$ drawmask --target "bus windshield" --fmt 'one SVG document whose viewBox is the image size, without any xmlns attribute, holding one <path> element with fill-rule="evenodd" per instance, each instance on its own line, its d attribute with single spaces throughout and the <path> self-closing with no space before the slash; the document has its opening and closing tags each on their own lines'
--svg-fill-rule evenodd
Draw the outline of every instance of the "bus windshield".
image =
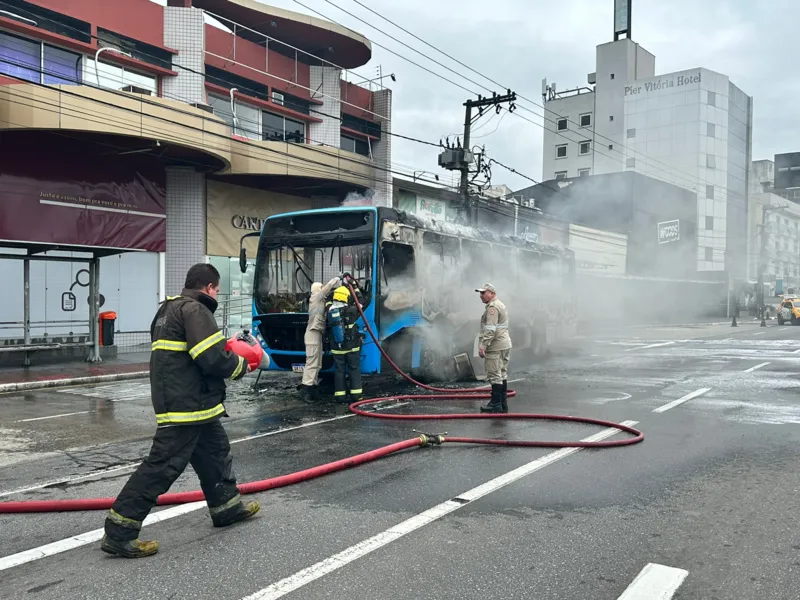
<svg viewBox="0 0 800 600">
<path fill-rule="evenodd" d="M 270 246 L 265 244 L 260 248 L 255 276 L 254 297 L 257 311 L 261 314 L 307 312 L 311 286 L 314 281 L 325 284 L 331 279 L 344 273 L 350 273 L 358 282 L 362 290 L 369 288 L 373 270 L 373 243 L 318 244 L 301 246 L 292 244 Z M 368 296 L 364 298 L 366 306 L 369 300 Z"/>
</svg>

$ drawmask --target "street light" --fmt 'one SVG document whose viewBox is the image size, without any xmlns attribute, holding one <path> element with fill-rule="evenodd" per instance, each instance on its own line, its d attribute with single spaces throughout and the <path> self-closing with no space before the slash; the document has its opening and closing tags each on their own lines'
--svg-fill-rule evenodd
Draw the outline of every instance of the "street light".
<svg viewBox="0 0 800 600">
<path fill-rule="evenodd" d="M 98 58 L 101 53 L 105 51 L 108 51 L 124 55 L 129 57 L 133 57 L 128 53 L 113 47 L 104 47 L 97 50 L 95 54 L 95 59 L 94 63 L 96 76 L 96 81 L 98 86 L 100 86 L 98 66 Z"/>
<path fill-rule="evenodd" d="M 415 181 L 417 180 L 417 172 L 421 175 L 428 174 L 428 175 L 432 175 L 434 176 L 436 181 L 439 181 L 439 176 L 433 173 L 425 171 L 414 171 L 412 177 L 414 182 Z"/>
</svg>

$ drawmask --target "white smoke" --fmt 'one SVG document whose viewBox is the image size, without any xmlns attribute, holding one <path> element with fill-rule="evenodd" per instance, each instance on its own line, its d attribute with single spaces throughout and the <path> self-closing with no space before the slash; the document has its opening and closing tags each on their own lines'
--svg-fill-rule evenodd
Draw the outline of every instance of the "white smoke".
<svg viewBox="0 0 800 600">
<path fill-rule="evenodd" d="M 364 195 L 357 192 L 349 192 L 341 204 L 342 207 L 363 206 L 371 206 L 375 191 L 369 188 Z"/>
</svg>

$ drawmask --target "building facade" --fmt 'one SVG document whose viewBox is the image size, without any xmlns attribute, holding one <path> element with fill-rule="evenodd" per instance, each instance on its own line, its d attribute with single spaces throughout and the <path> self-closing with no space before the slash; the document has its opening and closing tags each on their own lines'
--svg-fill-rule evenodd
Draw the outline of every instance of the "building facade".
<svg viewBox="0 0 800 600">
<path fill-rule="evenodd" d="M 655 56 L 630 39 L 622 39 L 596 47 L 596 71 L 587 77 L 591 86 L 559 92 L 545 88 L 545 127 L 543 157 L 543 179 L 556 179 L 628 171 L 634 171 L 687 188 L 697 195 L 697 269 L 701 271 L 725 271 L 736 277 L 744 277 L 746 270 L 746 249 L 748 174 L 751 158 L 753 101 L 724 75 L 702 68 L 660 75 L 656 75 Z"/>
<path fill-rule="evenodd" d="M 179 292 L 189 265 L 209 260 L 223 272 L 223 297 L 248 295 L 249 285 L 232 266 L 241 238 L 270 214 L 305 208 L 335 206 L 355 194 L 377 205 L 391 205 L 391 90 L 371 83 L 360 86 L 344 80 L 343 71 L 365 65 L 371 58 L 371 43 L 360 34 L 321 19 L 245 0 L 167 0 L 166 6 L 149 0 L 110 2 L 103 0 L 0 0 L 0 141 L 4 158 L 0 163 L 0 242 L 10 255 L 37 254 L 62 258 L 111 255 L 100 260 L 100 287 L 105 309 L 117 312 L 119 331 L 145 331 L 160 299 Z M 31 264 L 31 328 L 34 336 L 50 337 L 58 320 L 70 334 L 80 330 L 88 314 L 85 300 L 65 315 L 61 290 L 81 291 L 83 284 L 71 287 L 81 266 L 67 262 Z M 0 259 L 0 273 L 10 285 L 7 322 L 23 323 L 23 260 Z M 20 338 L 21 327 L 10 327 L 0 338 Z"/>
</svg>

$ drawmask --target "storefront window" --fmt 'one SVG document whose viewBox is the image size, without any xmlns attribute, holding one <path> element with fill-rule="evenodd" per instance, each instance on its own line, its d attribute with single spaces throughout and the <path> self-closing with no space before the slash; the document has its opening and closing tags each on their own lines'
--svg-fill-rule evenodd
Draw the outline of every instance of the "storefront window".
<svg viewBox="0 0 800 600">
<path fill-rule="evenodd" d="M 52 85 L 65 84 L 74 84 L 80 82 L 79 78 L 81 55 L 35 41 L 6 34 L 0 32 L 0 73 L 27 81 Z"/>
<path fill-rule="evenodd" d="M 263 139 L 266 141 L 284 141 L 296 143 L 305 143 L 305 123 L 284 117 L 276 114 L 262 111 L 262 123 Z"/>
</svg>

